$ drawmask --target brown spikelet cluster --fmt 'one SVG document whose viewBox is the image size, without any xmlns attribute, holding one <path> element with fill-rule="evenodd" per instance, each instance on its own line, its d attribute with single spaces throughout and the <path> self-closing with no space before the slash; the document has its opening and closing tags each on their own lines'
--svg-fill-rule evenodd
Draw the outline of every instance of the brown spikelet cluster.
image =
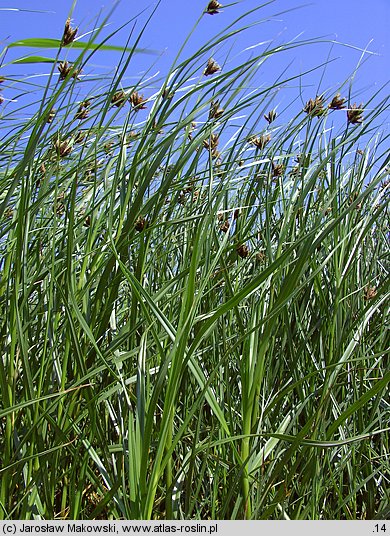
<svg viewBox="0 0 390 536">
<path fill-rule="evenodd" d="M 209 76 L 221 70 L 221 68 L 218 64 L 213 58 L 209 58 L 206 67 L 204 71 L 204 75 L 207 76 Z"/>
<path fill-rule="evenodd" d="M 217 149 L 219 142 L 219 136 L 218 134 L 212 133 L 209 139 L 205 139 L 203 142 L 203 147 L 208 150 L 211 150 L 212 155 L 216 154 L 218 152 Z"/>
<path fill-rule="evenodd" d="M 228 220 L 225 220 L 219 227 L 220 231 L 222 231 L 224 233 L 228 232 L 230 227 L 230 224 Z"/>
<path fill-rule="evenodd" d="M 56 198 L 56 205 L 55 203 L 56 210 L 56 214 L 58 215 L 62 215 L 65 211 L 65 206 L 63 202 L 65 198 L 65 192 L 60 192 L 58 196 Z"/>
<path fill-rule="evenodd" d="M 147 225 L 147 221 L 144 217 L 140 216 L 139 216 L 134 225 L 134 228 L 139 232 L 143 231 Z"/>
<path fill-rule="evenodd" d="M 329 109 L 334 110 L 340 110 L 345 108 L 347 107 L 343 104 L 347 101 L 346 100 L 345 98 L 341 98 L 340 93 L 337 93 L 335 97 L 333 97 L 332 101 L 328 104 Z"/>
<path fill-rule="evenodd" d="M 219 100 L 217 100 L 211 102 L 209 114 L 209 119 L 215 118 L 216 119 L 220 118 L 223 114 L 224 113 L 224 109 L 219 107 L 220 103 Z"/>
<path fill-rule="evenodd" d="M 275 164 L 273 161 L 272 164 L 272 176 L 274 177 L 278 177 L 284 174 L 285 166 L 282 164 Z"/>
<path fill-rule="evenodd" d="M 62 62 L 61 61 L 58 67 L 58 68 L 60 75 L 60 79 L 63 80 L 69 75 L 70 75 L 72 68 L 71 70 L 71 65 L 66 61 Z"/>
<path fill-rule="evenodd" d="M 2 76 L 0 76 L 0 84 L 4 82 L 5 80 L 6 79 Z M 0 93 L 0 103 L 1 105 L 4 101 L 4 99 Z M 0 90 L 1 92 L 1 87 Z"/>
<path fill-rule="evenodd" d="M 271 139 L 271 135 L 269 134 L 264 134 L 259 137 L 253 136 L 255 137 L 250 138 L 249 143 L 253 145 L 257 148 L 263 150 L 268 143 L 269 143 Z"/>
<path fill-rule="evenodd" d="M 103 149 L 106 155 L 108 155 L 108 156 L 112 154 L 112 150 L 114 143 L 113 141 L 108 141 L 110 142 L 105 143 L 103 147 Z"/>
<path fill-rule="evenodd" d="M 269 114 L 264 115 L 265 120 L 270 124 L 276 119 L 277 115 L 276 111 L 274 110 L 272 110 L 267 113 Z"/>
<path fill-rule="evenodd" d="M 75 119 L 81 120 L 85 119 L 89 116 L 90 110 L 90 104 L 91 104 L 89 100 L 87 100 L 80 103 L 77 113 L 75 115 Z"/>
<path fill-rule="evenodd" d="M 304 108 L 304 111 L 309 115 L 315 117 L 321 117 L 326 111 L 324 108 L 324 98 L 321 94 L 321 96 L 316 96 L 316 98 L 314 99 L 310 99 L 306 104 Z"/>
<path fill-rule="evenodd" d="M 162 94 L 162 98 L 166 100 L 169 100 L 173 98 L 174 96 L 174 92 L 169 90 L 171 89 L 168 87 L 167 87 L 163 90 Z"/>
<path fill-rule="evenodd" d="M 197 126 L 195 122 L 192 122 L 189 129 L 187 137 L 191 141 L 193 137 L 192 134 L 196 129 L 196 125 Z"/>
<path fill-rule="evenodd" d="M 348 123 L 354 124 L 358 124 L 362 123 L 363 119 L 363 104 L 357 105 L 355 102 L 351 107 L 351 108 L 347 110 L 347 117 Z"/>
<path fill-rule="evenodd" d="M 250 252 L 249 248 L 245 244 L 241 244 L 237 246 L 236 250 L 238 255 L 242 258 L 247 258 Z"/>
<path fill-rule="evenodd" d="M 74 139 L 74 142 L 78 144 L 79 144 L 83 143 L 86 137 L 86 133 L 80 130 L 81 131 L 78 131 Z"/>
<path fill-rule="evenodd" d="M 52 108 L 48 114 L 46 122 L 50 124 L 53 120 L 56 114 L 56 111 L 53 107 L 53 110 Z"/>
<path fill-rule="evenodd" d="M 364 290 L 364 300 L 367 301 L 371 300 L 375 298 L 377 294 L 377 290 L 376 286 L 370 287 L 372 286 L 366 286 Z"/>
<path fill-rule="evenodd" d="M 66 21 L 63 35 L 61 43 L 62 46 L 66 46 L 73 42 L 77 34 L 78 30 L 77 28 L 72 28 L 71 25 L 71 21 L 69 17 Z"/>
<path fill-rule="evenodd" d="M 58 70 L 60 74 L 60 80 L 64 80 L 69 76 L 70 76 L 75 79 L 78 79 L 78 77 L 81 72 L 82 71 L 78 69 L 74 69 L 72 65 L 67 61 L 63 61 L 62 63 L 61 61 L 58 67 Z"/>
<path fill-rule="evenodd" d="M 129 101 L 135 111 L 146 109 L 146 107 L 144 104 L 146 101 L 143 96 L 136 91 L 134 91 L 130 96 Z"/>
<path fill-rule="evenodd" d="M 215 0 L 211 0 L 208 5 L 206 9 L 206 13 L 212 15 L 217 14 L 219 13 L 219 9 L 223 7 L 219 2 Z"/>
<path fill-rule="evenodd" d="M 61 141 L 59 137 L 53 142 L 53 146 L 57 154 L 60 158 L 64 158 L 69 155 L 72 151 L 72 144 L 67 140 L 65 140 Z"/>
<path fill-rule="evenodd" d="M 256 262 L 260 264 L 263 264 L 265 262 L 266 258 L 266 256 L 264 252 L 262 251 L 260 251 L 256 253 L 255 258 Z"/>
<path fill-rule="evenodd" d="M 35 181 L 35 186 L 38 187 L 41 185 L 41 180 L 45 178 L 46 172 L 46 167 L 44 163 L 41 163 L 37 177 Z"/>
<path fill-rule="evenodd" d="M 122 90 L 115 92 L 112 96 L 111 100 L 111 104 L 117 107 L 119 107 L 126 103 L 127 97 L 126 93 L 123 91 Z"/>
</svg>

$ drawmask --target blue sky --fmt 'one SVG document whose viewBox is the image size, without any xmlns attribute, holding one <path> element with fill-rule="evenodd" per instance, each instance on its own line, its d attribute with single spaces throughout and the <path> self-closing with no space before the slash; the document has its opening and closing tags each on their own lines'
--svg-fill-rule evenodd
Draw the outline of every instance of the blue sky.
<svg viewBox="0 0 390 536">
<path fill-rule="evenodd" d="M 293 38 L 306 39 L 322 36 L 324 42 L 281 54 L 260 74 L 266 80 L 274 80 L 286 66 L 292 62 L 291 70 L 296 74 L 331 60 L 325 71 L 319 70 L 306 79 L 309 95 L 315 96 L 321 78 L 321 90 L 336 90 L 341 83 L 353 73 L 362 56 L 361 49 L 367 48 L 378 55 L 363 54 L 365 58 L 354 81 L 354 92 L 357 96 L 357 100 L 364 101 L 389 79 L 390 65 L 390 42 L 388 30 L 390 19 L 390 0 L 315 0 L 310 3 L 297 0 L 274 0 L 243 21 L 243 25 L 261 19 L 268 19 L 265 23 L 252 27 L 236 39 L 231 50 L 226 45 L 212 53 L 220 64 L 226 56 L 235 57 L 235 61 L 240 61 L 239 51 L 260 42 L 271 40 L 275 43 L 281 43 Z M 147 56 L 139 55 L 131 65 L 129 78 L 137 78 L 142 71 L 152 65 L 150 72 L 166 72 L 180 46 L 207 4 L 207 0 L 162 0 L 143 37 L 141 46 L 160 51 L 159 56 Z M 33 0 L 0 0 L 0 50 L 8 43 L 30 37 L 44 37 L 61 38 L 64 24 L 72 5 L 72 0 Z M 237 17 L 259 5 L 258 1 L 245 0 L 229 5 L 225 2 L 220 14 L 204 17 L 188 44 L 187 51 L 192 52 Z M 100 11 L 100 21 L 115 4 L 109 0 L 79 0 L 76 4 L 72 16 L 75 25 L 79 26 L 79 35 L 92 30 Z M 155 3 L 143 0 L 121 0 L 115 9 L 106 32 L 113 30 L 142 11 L 137 19 L 134 35 L 138 33 Z M 119 57 L 116 53 L 101 52 L 90 67 L 91 73 L 94 69 L 112 72 Z M 48 65 L 26 65 L 18 68 L 18 73 L 31 74 L 49 71 Z M 17 48 L 9 50 L 3 59 L 4 63 L 31 51 Z M 110 43 L 124 45 L 129 32 L 130 26 L 114 37 Z M 3 8 L 43 10 L 48 13 L 40 13 L 8 11 Z M 35 50 L 39 54 L 53 56 L 55 51 Z M 350 46 L 331 44 L 333 40 Z M 0 74 L 6 75 L 5 69 L 1 69 Z"/>
</svg>

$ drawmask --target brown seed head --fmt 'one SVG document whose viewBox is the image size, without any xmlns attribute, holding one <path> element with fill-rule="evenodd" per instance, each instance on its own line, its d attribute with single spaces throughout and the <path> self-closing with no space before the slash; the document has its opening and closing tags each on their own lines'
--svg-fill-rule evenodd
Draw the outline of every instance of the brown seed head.
<svg viewBox="0 0 390 536">
<path fill-rule="evenodd" d="M 282 175 L 285 169 L 285 166 L 282 164 L 275 164 L 273 161 L 272 163 L 272 176 L 274 177 L 278 177 Z"/>
<path fill-rule="evenodd" d="M 272 110 L 267 113 L 269 114 L 264 115 L 265 120 L 270 124 L 271 123 L 276 119 L 277 115 L 276 111 L 274 110 Z"/>
<path fill-rule="evenodd" d="M 219 227 L 220 230 L 225 233 L 228 232 L 228 231 L 230 227 L 229 221 L 227 219 L 226 221 L 222 223 Z"/>
<path fill-rule="evenodd" d="M 108 141 L 110 142 L 105 143 L 103 147 L 104 151 L 106 155 L 111 155 L 112 153 L 112 148 L 114 144 L 112 141 Z"/>
<path fill-rule="evenodd" d="M 56 110 L 54 108 L 52 109 L 51 109 L 47 117 L 47 123 L 51 124 L 56 114 Z"/>
<path fill-rule="evenodd" d="M 147 220 L 141 216 L 139 216 L 134 225 L 135 229 L 139 232 L 143 231 L 144 229 L 147 225 Z"/>
<path fill-rule="evenodd" d="M 371 300 L 375 298 L 377 294 L 377 291 L 376 286 L 370 287 L 371 286 L 367 286 L 364 290 L 364 300 L 367 301 Z"/>
<path fill-rule="evenodd" d="M 219 135 L 214 133 L 212 133 L 209 139 L 205 139 L 203 142 L 203 144 L 204 148 L 208 150 L 211 149 L 212 152 L 216 152 L 219 142 Z"/>
<path fill-rule="evenodd" d="M 73 42 L 75 38 L 78 31 L 78 29 L 76 28 L 72 28 L 70 24 L 71 22 L 69 17 L 66 21 L 63 35 L 61 44 L 62 46 L 66 46 Z"/>
<path fill-rule="evenodd" d="M 204 75 L 207 76 L 214 74 L 219 71 L 221 70 L 221 68 L 216 62 L 213 58 L 210 58 L 207 63 L 207 65 L 204 71 Z"/>
<path fill-rule="evenodd" d="M 70 74 L 72 78 L 77 79 L 78 79 L 78 75 L 82 72 L 78 69 L 75 69 L 70 65 L 68 61 L 63 61 L 65 62 L 60 62 L 58 68 L 60 75 L 60 80 L 65 80 Z"/>
<path fill-rule="evenodd" d="M 259 251 L 258 253 L 257 251 L 255 258 L 256 262 L 260 263 L 261 264 L 265 262 L 266 258 L 266 256 L 264 252 L 263 251 Z"/>
<path fill-rule="evenodd" d="M 146 101 L 146 99 L 136 91 L 134 91 L 130 96 L 129 100 L 133 108 L 133 109 L 137 111 L 142 109 L 146 109 L 146 107 L 144 104 Z"/>
<path fill-rule="evenodd" d="M 39 172 L 37 175 L 37 177 L 35 183 L 36 187 L 39 187 L 41 183 L 41 180 L 45 178 L 46 172 L 46 167 L 44 163 L 41 163 L 40 167 L 39 168 Z"/>
<path fill-rule="evenodd" d="M 241 244 L 237 246 L 236 250 L 238 255 L 242 258 L 247 258 L 249 254 L 250 251 L 248 247 L 244 244 Z"/>
<path fill-rule="evenodd" d="M 78 131 L 74 139 L 74 142 L 78 144 L 80 144 L 84 141 L 86 137 L 86 133 L 81 131 Z"/>
<path fill-rule="evenodd" d="M 163 134 L 164 132 L 164 131 L 158 123 L 156 119 L 153 122 L 152 126 L 153 130 L 157 131 L 158 134 Z"/>
<path fill-rule="evenodd" d="M 221 7 L 223 7 L 219 2 L 215 0 L 211 0 L 208 5 L 206 9 L 206 13 L 211 15 L 218 14 Z"/>
<path fill-rule="evenodd" d="M 72 146 L 70 142 L 66 140 L 61 141 L 59 138 L 54 141 L 53 146 L 59 157 L 63 158 L 69 155 L 72 151 Z"/>
<path fill-rule="evenodd" d="M 335 97 L 333 97 L 332 101 L 328 104 L 329 109 L 336 110 L 340 110 L 345 108 L 344 104 L 346 101 L 346 99 L 340 97 L 340 93 L 337 93 Z"/>
<path fill-rule="evenodd" d="M 186 194 L 191 193 L 194 189 L 195 188 L 191 185 L 183 189 L 183 193 Z"/>
<path fill-rule="evenodd" d="M 299 166 L 294 166 L 291 170 L 290 175 L 294 177 L 298 176 L 300 172 L 300 170 Z"/>
<path fill-rule="evenodd" d="M 315 117 L 319 117 L 323 115 L 326 111 L 323 106 L 324 106 L 324 100 L 323 96 L 316 96 L 316 98 L 314 99 L 310 99 L 306 104 L 304 108 L 304 110 L 307 114 L 312 116 Z"/>
<path fill-rule="evenodd" d="M 194 122 L 192 122 L 188 132 L 188 135 L 187 136 L 190 141 L 192 140 L 192 134 L 193 132 L 196 128 L 196 123 Z"/>
<path fill-rule="evenodd" d="M 271 135 L 269 134 L 265 135 L 265 134 L 259 137 L 253 136 L 255 137 L 250 138 L 249 143 L 256 146 L 256 148 L 261 149 L 261 150 L 265 148 L 265 146 L 269 143 L 271 139 Z"/>
<path fill-rule="evenodd" d="M 126 101 L 127 100 L 127 96 L 125 92 L 121 90 L 116 92 L 112 95 L 111 102 L 111 104 L 118 107 L 122 106 Z"/>
<path fill-rule="evenodd" d="M 193 192 L 192 197 L 192 201 L 195 202 L 197 201 L 200 196 L 200 190 L 197 190 Z"/>
<path fill-rule="evenodd" d="M 169 100 L 173 98 L 174 96 L 174 92 L 172 92 L 171 93 L 170 88 L 166 87 L 163 91 L 162 96 L 163 99 Z"/>
<path fill-rule="evenodd" d="M 86 119 L 89 115 L 90 111 L 89 106 L 90 108 L 90 101 L 84 101 L 80 103 L 77 113 L 75 115 L 75 119 L 77 119 L 81 120 Z"/>
<path fill-rule="evenodd" d="M 358 106 L 355 102 L 351 107 L 351 108 L 347 110 L 347 117 L 348 123 L 354 124 L 358 124 L 362 123 L 363 119 L 363 103 Z"/>
<path fill-rule="evenodd" d="M 224 111 L 224 109 L 223 108 L 219 108 L 219 100 L 217 100 L 211 102 L 209 114 L 209 119 L 213 118 L 217 119 L 221 117 L 223 115 Z"/>
<path fill-rule="evenodd" d="M 1 105 L 4 101 L 4 99 L 0 93 L 0 103 Z M 0 84 L 4 82 L 5 80 L 5 78 L 1 76 L 0 77 Z"/>
<path fill-rule="evenodd" d="M 71 72 L 71 68 L 70 64 L 66 61 L 62 62 L 59 63 L 58 69 L 60 73 L 60 80 L 64 80 L 70 73 Z"/>
</svg>

